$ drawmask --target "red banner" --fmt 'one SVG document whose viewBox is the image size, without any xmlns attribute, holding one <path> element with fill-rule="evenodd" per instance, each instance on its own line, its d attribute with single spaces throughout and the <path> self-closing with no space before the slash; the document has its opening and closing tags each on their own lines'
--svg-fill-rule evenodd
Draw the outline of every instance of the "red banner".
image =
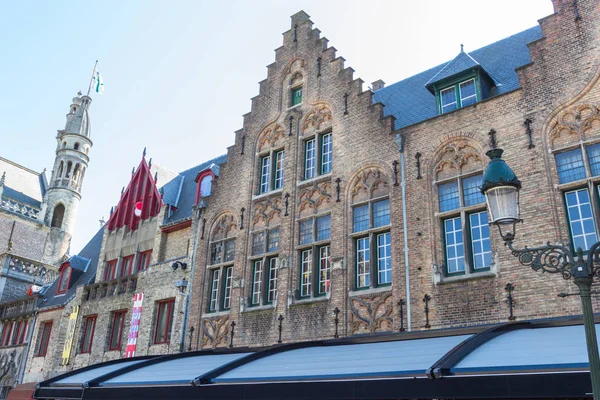
<svg viewBox="0 0 600 400">
<path fill-rule="evenodd" d="M 132 312 L 132 316 L 130 324 L 130 330 L 128 335 L 128 339 L 125 358 L 130 358 L 135 356 L 138 334 L 139 336 L 139 327 L 141 316 L 142 309 L 143 293 L 135 293 L 134 296 L 134 302 Z"/>
</svg>

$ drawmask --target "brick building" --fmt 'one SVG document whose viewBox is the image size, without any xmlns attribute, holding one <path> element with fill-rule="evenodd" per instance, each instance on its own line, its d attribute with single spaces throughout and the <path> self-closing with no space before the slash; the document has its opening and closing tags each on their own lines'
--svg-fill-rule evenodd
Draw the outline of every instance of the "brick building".
<svg viewBox="0 0 600 400">
<path fill-rule="evenodd" d="M 542 276 L 520 265 L 505 247 L 497 232 L 489 229 L 485 201 L 479 191 L 487 150 L 498 145 L 505 150 L 504 157 L 522 181 L 521 210 L 524 222 L 519 228 L 516 245 L 535 245 L 550 240 L 587 248 L 597 240 L 600 209 L 596 196 L 600 155 L 600 46 L 600 4 L 599 0 L 553 1 L 555 13 L 539 20 L 539 25 L 474 51 L 461 50 L 453 60 L 391 85 L 378 81 L 367 91 L 303 11 L 295 14 L 263 82 L 227 155 L 158 181 L 167 183 L 160 188 L 144 158 L 103 231 L 95 283 L 76 290 L 80 319 L 75 330 L 72 361 L 62 368 L 49 358 L 28 362 L 26 379 L 37 381 L 64 370 L 125 356 L 134 293 L 144 293 L 136 355 L 163 354 L 183 350 L 232 346 L 266 346 L 278 343 L 404 330 L 426 330 L 580 314 L 578 298 L 557 298 L 559 292 L 572 292 L 572 284 L 557 276 Z M 179 293 L 185 277 L 188 297 Z M 134 214 L 139 202 L 140 217 Z"/>
</svg>

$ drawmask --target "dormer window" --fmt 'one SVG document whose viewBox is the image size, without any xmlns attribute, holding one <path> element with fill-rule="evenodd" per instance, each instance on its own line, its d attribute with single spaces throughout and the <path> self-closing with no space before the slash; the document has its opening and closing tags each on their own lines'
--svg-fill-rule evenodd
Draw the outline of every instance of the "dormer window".
<svg viewBox="0 0 600 400">
<path fill-rule="evenodd" d="M 472 78 L 465 81 L 459 82 L 447 88 L 440 90 L 439 94 L 440 104 L 440 109 L 442 114 L 476 103 L 478 100 L 477 96 L 476 83 L 475 79 Z"/>
<path fill-rule="evenodd" d="M 218 169 L 212 167 L 202 171 L 196 176 L 195 181 L 197 182 L 196 189 L 196 193 L 195 204 L 198 204 L 202 198 L 210 196 L 212 191 L 212 183 L 217 176 L 218 172 Z"/>
<path fill-rule="evenodd" d="M 60 274 L 57 291 L 56 292 L 57 294 L 61 294 L 65 293 L 68 289 L 70 281 L 72 269 L 68 263 L 64 264 L 60 273 Z"/>
</svg>

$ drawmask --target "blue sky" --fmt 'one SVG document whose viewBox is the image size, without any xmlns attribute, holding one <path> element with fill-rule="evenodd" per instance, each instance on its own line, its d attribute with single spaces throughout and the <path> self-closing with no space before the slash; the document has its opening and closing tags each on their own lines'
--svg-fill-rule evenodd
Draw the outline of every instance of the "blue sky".
<svg viewBox="0 0 600 400">
<path fill-rule="evenodd" d="M 282 44 L 281 34 L 290 28 L 289 16 L 303 9 L 329 42 L 366 83 L 381 79 L 390 84 L 456 57 L 463 42 L 467 52 L 536 25 L 537 20 L 553 13 L 551 0 L 489 0 L 353 1 L 322 0 L 184 1 L 40 1 L 0 2 L 0 47 L 2 54 L 0 65 L 0 155 L 37 171 L 53 168 L 56 130 L 63 128 L 71 100 L 79 90 L 86 91 L 95 59 L 105 81 L 105 95 L 95 96 L 90 109 L 94 146 L 90 152 L 91 161 L 85 179 L 72 250 L 76 253 L 98 231 L 100 217 L 108 218 L 110 207 L 118 201 L 121 187 L 128 183 L 132 167 L 139 164 L 144 146 L 153 161 L 175 171 L 183 170 L 224 153 L 233 142 L 233 132 L 242 127 L 242 115 L 250 111 L 250 99 L 258 94 L 258 82 L 266 77 L 266 66 L 274 60 L 274 49 Z"/>
</svg>

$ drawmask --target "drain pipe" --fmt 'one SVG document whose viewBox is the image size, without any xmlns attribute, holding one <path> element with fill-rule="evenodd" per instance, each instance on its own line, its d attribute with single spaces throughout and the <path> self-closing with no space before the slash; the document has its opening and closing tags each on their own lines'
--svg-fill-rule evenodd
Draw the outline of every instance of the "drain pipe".
<svg viewBox="0 0 600 400">
<path fill-rule="evenodd" d="M 407 222 L 405 178 L 405 170 L 404 137 L 397 133 L 394 140 L 400 153 L 401 181 L 402 205 L 404 250 L 405 276 L 406 298 L 407 329 L 407 331 L 411 332 L 411 308 L 410 285 L 409 251 L 408 241 Z"/>
</svg>

